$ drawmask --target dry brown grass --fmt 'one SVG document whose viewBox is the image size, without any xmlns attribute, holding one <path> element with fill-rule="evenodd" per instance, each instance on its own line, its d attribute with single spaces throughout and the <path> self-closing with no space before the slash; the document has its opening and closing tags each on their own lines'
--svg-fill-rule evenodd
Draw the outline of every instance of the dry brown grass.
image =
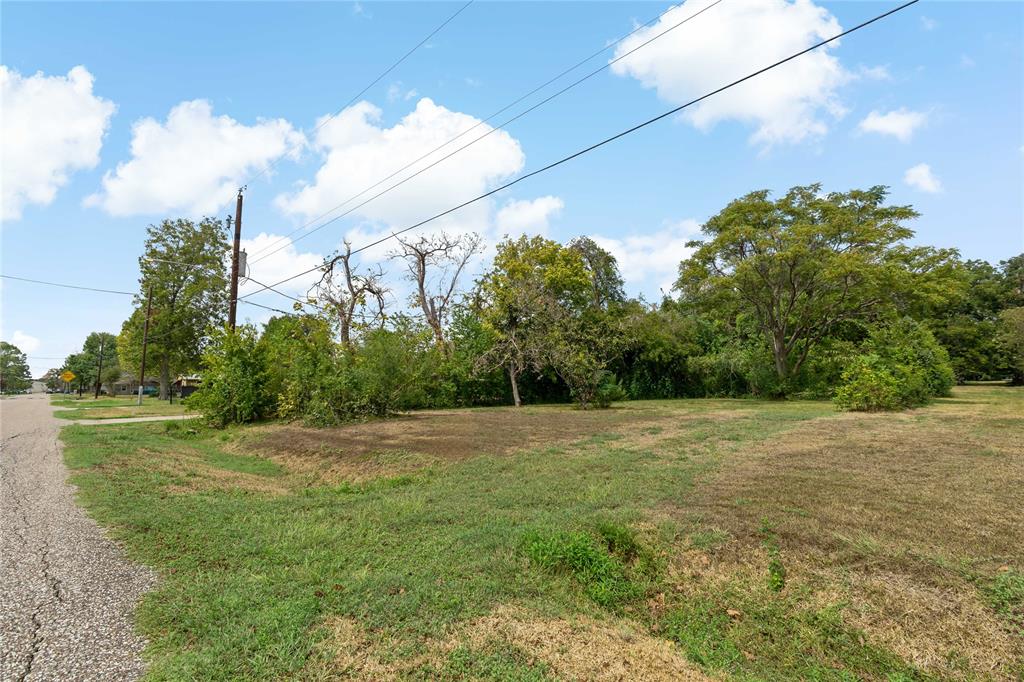
<svg viewBox="0 0 1024 682">
<path fill-rule="evenodd" d="M 603 411 L 580 411 L 567 406 L 546 406 L 531 408 L 493 408 L 415 412 L 388 420 L 355 423 L 332 428 L 318 429 L 295 424 L 275 424 L 251 430 L 239 447 L 268 457 L 296 473 L 312 473 L 326 481 L 350 480 L 357 481 L 380 476 L 406 473 L 434 463 L 454 462 L 481 455 L 505 455 L 525 450 L 565 444 L 583 438 L 611 431 L 632 433 L 679 418 L 678 414 L 650 405 L 631 405 Z"/>
<path fill-rule="evenodd" d="M 474 651 L 516 649 L 532 662 L 545 665 L 548 673 L 557 679 L 602 682 L 644 681 L 649 682 L 701 682 L 715 679 L 688 662 L 670 642 L 645 632 L 629 621 L 611 618 L 602 620 L 581 616 L 572 619 L 540 618 L 519 607 L 500 606 L 487 615 L 462 624 L 447 639 L 426 641 L 423 654 L 396 660 L 368 638 L 355 620 L 347 618 L 333 618 L 324 623 L 327 634 L 313 663 L 304 671 L 303 676 L 315 679 L 395 680 L 410 676 L 418 670 L 443 670 L 448 657 L 457 649 L 465 648 Z"/>
<path fill-rule="evenodd" d="M 767 518 L 774 528 L 789 575 L 789 584 L 811 584 L 824 601 L 848 603 L 846 614 L 850 622 L 906 660 L 945 678 L 967 678 L 976 675 L 1010 679 L 1009 661 L 1024 659 L 1024 643 L 1011 636 L 971 581 L 990 577 L 1000 565 L 1024 566 L 1024 516 L 1020 507 L 1024 485 L 1024 400 L 990 401 L 992 387 L 958 388 L 955 398 L 903 414 L 845 414 L 810 421 L 780 436 L 733 452 L 686 506 L 660 511 L 699 520 L 700 525 L 724 530 L 731 540 L 712 551 L 679 554 L 675 570 L 702 585 L 697 590 L 713 590 L 718 581 L 764 563 L 762 521 Z"/>
</svg>

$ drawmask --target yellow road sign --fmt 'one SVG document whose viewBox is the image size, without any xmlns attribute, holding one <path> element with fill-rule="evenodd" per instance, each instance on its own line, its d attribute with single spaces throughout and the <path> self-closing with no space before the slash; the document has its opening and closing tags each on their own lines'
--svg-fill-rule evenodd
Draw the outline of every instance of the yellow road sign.
<svg viewBox="0 0 1024 682">
<path fill-rule="evenodd" d="M 64 382 L 68 383 L 72 381 L 76 378 L 75 374 L 69 370 L 65 370 L 60 376 L 60 377 Z"/>
</svg>

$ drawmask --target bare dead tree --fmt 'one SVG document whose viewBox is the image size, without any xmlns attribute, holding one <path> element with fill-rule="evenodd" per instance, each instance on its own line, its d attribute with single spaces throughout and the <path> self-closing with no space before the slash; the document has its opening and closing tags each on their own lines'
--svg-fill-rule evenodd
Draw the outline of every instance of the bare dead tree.
<svg viewBox="0 0 1024 682">
<path fill-rule="evenodd" d="M 412 296 L 411 303 L 420 307 L 426 322 L 431 329 L 438 347 L 445 353 L 451 352 L 445 334 L 450 308 L 460 277 L 471 258 L 482 250 L 482 240 L 478 234 L 472 233 L 453 236 L 441 232 L 430 235 L 424 235 L 414 240 L 397 239 L 401 248 L 390 256 L 404 260 L 408 269 L 408 279 L 415 284 L 416 290 Z"/>
<path fill-rule="evenodd" d="M 383 284 L 384 271 L 379 267 L 358 273 L 353 265 L 351 243 L 344 241 L 344 252 L 338 252 L 321 269 L 322 277 L 306 294 L 313 304 L 327 304 L 335 313 L 341 341 L 346 349 L 352 350 L 353 329 L 359 324 L 369 326 L 375 323 L 383 325 L 386 318 L 385 314 L 387 289 Z"/>
</svg>

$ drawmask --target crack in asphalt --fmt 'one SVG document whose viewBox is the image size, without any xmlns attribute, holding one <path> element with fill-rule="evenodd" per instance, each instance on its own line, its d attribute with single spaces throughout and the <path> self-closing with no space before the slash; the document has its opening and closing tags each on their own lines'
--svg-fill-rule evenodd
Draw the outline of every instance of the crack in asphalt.
<svg viewBox="0 0 1024 682">
<path fill-rule="evenodd" d="M 67 424 L 55 418 L 45 394 L 4 400 L 0 439 L 0 525 L 5 531 L 0 537 L 0 630 L 0 680 L 136 680 L 144 671 L 141 655 L 145 643 L 133 629 L 134 608 L 142 594 L 156 583 L 153 572 L 127 562 L 120 550 L 74 501 L 74 490 L 68 483 L 58 433 Z"/>
</svg>

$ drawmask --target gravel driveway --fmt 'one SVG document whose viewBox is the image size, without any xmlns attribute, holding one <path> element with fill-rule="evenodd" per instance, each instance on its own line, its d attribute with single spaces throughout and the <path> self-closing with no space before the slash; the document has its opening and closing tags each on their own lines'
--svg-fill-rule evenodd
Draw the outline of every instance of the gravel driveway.
<svg viewBox="0 0 1024 682">
<path fill-rule="evenodd" d="M 0 402 L 0 680 L 136 680 L 144 670 L 140 655 L 145 643 L 133 630 L 133 611 L 141 595 L 156 582 L 151 571 L 128 562 L 114 542 L 74 503 L 74 488 L 67 484 L 58 432 L 67 422 L 56 419 L 45 393 L 7 398 Z"/>
</svg>

